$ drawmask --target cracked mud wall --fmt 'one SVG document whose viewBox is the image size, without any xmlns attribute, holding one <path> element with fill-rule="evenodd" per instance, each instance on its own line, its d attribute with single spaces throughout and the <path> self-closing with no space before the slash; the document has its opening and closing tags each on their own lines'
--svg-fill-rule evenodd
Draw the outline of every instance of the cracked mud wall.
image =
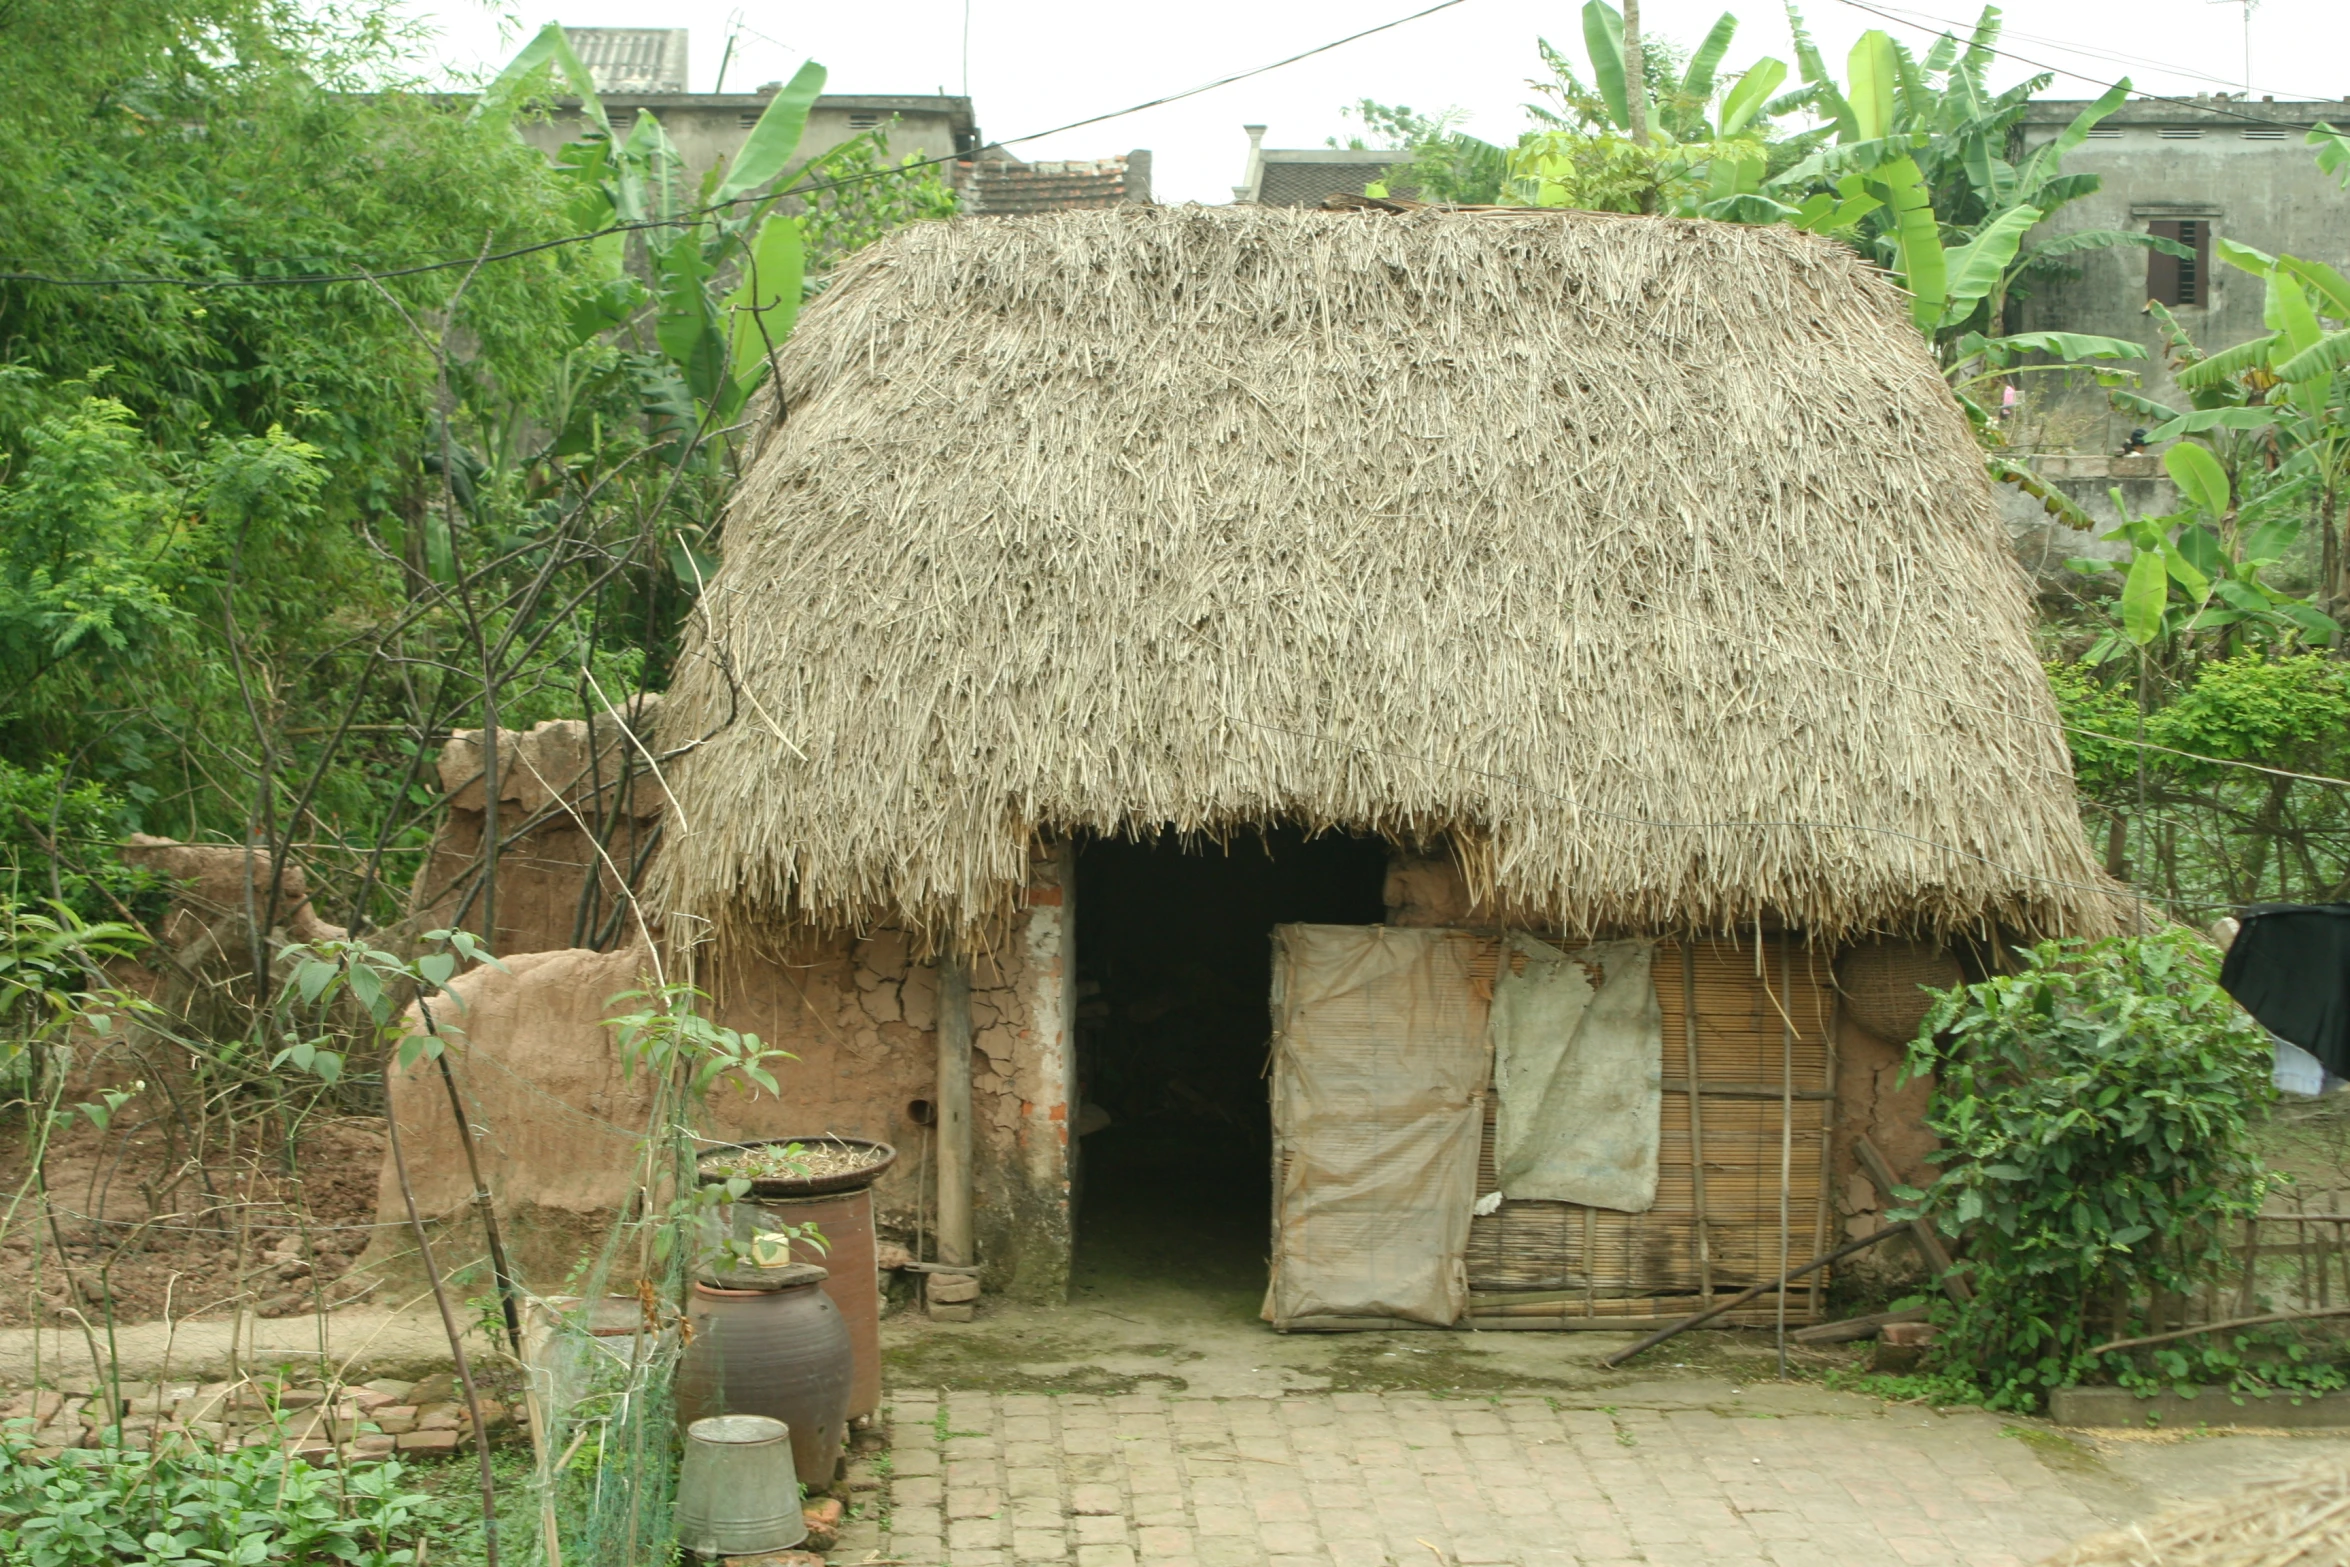
<svg viewBox="0 0 2350 1567">
<path fill-rule="evenodd" d="M 649 1106 L 642 1081 L 626 1076 L 604 1019 L 619 1010 L 610 998 L 650 982 L 649 953 L 639 946 L 605 954 L 576 948 L 523 954 L 457 979 L 465 1036 L 449 1050 L 518 1270 L 534 1288 L 552 1291 L 617 1218 L 634 1179 L 635 1145 Z M 724 1089 L 711 1097 L 708 1130 L 723 1139 L 839 1133 L 891 1142 L 900 1158 L 874 1189 L 878 1225 L 909 1247 L 934 1213 L 935 1147 L 910 1108 L 935 1097 L 937 972 L 906 931 L 884 927 L 859 936 L 805 937 L 761 953 L 733 952 L 698 976 L 720 1021 L 796 1056 L 775 1066 L 781 1097 Z M 1070 977 L 1065 851 L 1040 855 L 1022 912 L 986 934 L 973 968 L 973 1139 L 980 1253 L 990 1291 L 1038 1301 L 1065 1299 L 1071 1235 L 1069 1165 Z M 451 1262 L 481 1250 L 469 1213 L 472 1183 L 437 1068 L 424 1063 L 389 1080 L 419 1207 L 450 1236 Z M 408 1236 L 390 1230 L 368 1260 L 395 1273 L 413 1272 Z M 380 1184 L 379 1219 L 402 1224 L 406 1213 L 388 1155 Z"/>
</svg>

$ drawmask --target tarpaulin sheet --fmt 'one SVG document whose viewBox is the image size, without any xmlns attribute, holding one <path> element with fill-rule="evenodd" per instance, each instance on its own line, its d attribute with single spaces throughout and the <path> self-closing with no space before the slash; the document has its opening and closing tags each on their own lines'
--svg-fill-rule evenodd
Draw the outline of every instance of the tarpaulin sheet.
<svg viewBox="0 0 2350 1567">
<path fill-rule="evenodd" d="M 1492 1002 L 1497 1179 L 1504 1198 L 1561 1201 L 1626 1212 L 1646 1212 L 1656 1201 L 1661 1115 L 1662 1019 L 1652 980 L 1653 941 L 1611 941 L 1569 952 L 1515 932 L 1504 939 Z"/>
<path fill-rule="evenodd" d="M 1284 925 L 1275 930 L 1273 1105 L 1276 1144 L 1275 1245 L 1267 1314 L 1278 1328 L 1306 1318 L 1375 1317 L 1450 1325 L 1465 1315 L 1468 1302 L 1465 1258 L 1481 1138 L 1487 1064 L 1486 1009 L 1470 984 L 1477 939 L 1457 931 L 1379 926 Z"/>
<path fill-rule="evenodd" d="M 2306 905 L 2262 904 L 2249 907 L 2222 963 L 2221 984 L 2248 1012 L 2276 1035 L 2304 1049 L 2336 1076 L 2350 1076 L 2350 903 Z"/>
</svg>

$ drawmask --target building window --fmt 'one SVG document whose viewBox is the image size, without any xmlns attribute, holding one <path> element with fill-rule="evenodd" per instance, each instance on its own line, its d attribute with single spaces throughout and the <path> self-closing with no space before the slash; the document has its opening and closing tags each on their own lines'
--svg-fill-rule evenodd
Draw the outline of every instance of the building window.
<svg viewBox="0 0 2350 1567">
<path fill-rule="evenodd" d="M 2093 128 L 2087 132 L 2088 139 L 2123 139 L 2125 132 L 2118 128 Z"/>
<path fill-rule="evenodd" d="M 2167 306 L 2204 306 L 2207 302 L 2212 222 L 2208 219 L 2151 220 L 2149 234 L 2176 241 L 2193 252 L 2186 257 L 2155 250 L 2149 250 L 2147 290 L 2149 299 Z"/>
<path fill-rule="evenodd" d="M 2290 139 L 2291 131 L 2281 128 L 2255 128 L 2243 130 L 2240 134 L 2243 140 L 2261 140 L 2282 141 Z"/>
<path fill-rule="evenodd" d="M 849 128 L 856 132 L 869 131 L 879 128 L 882 123 L 883 117 L 881 113 L 873 111 L 851 112 L 848 118 Z"/>
<path fill-rule="evenodd" d="M 2163 139 L 2201 139 L 2205 132 L 2199 128 L 2175 127 L 2163 127 L 2158 130 L 2158 136 Z"/>
</svg>

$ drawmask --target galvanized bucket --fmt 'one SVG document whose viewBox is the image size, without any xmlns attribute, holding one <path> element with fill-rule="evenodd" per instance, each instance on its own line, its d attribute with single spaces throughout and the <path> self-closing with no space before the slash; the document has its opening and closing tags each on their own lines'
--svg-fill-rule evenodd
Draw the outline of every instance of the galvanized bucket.
<svg viewBox="0 0 2350 1567">
<path fill-rule="evenodd" d="M 748 1555 L 787 1549 L 802 1543 L 807 1533 L 786 1423 L 761 1415 L 721 1415 L 694 1421 L 687 1430 L 675 1515 L 680 1547 L 705 1557 Z"/>
</svg>

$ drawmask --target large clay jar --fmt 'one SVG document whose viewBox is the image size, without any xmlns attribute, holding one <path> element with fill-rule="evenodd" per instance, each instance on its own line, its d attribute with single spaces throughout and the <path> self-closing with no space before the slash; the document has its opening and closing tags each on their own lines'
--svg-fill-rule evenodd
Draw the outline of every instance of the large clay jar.
<svg viewBox="0 0 2350 1567">
<path fill-rule="evenodd" d="M 787 1267 L 734 1269 L 706 1274 L 695 1282 L 687 1315 L 692 1337 L 684 1353 L 675 1388 L 680 1426 L 722 1414 L 756 1414 L 779 1420 L 789 1426 L 794 1464 L 801 1485 L 815 1491 L 832 1485 L 844 1451 L 853 1359 L 847 1323 L 822 1289 L 825 1269 L 798 1263 Z"/>
<path fill-rule="evenodd" d="M 877 1414 L 881 1404 L 880 1299 L 877 1244 L 871 1187 L 893 1164 L 896 1152 L 883 1142 L 828 1135 L 757 1140 L 730 1147 L 780 1146 L 795 1142 L 810 1148 L 826 1144 L 865 1150 L 870 1157 L 861 1167 L 823 1177 L 765 1177 L 753 1180 L 748 1198 L 734 1205 L 734 1238 L 748 1242 L 761 1230 L 782 1226 L 814 1225 L 826 1244 L 821 1248 L 799 1241 L 790 1248 L 793 1260 L 819 1264 L 828 1271 L 824 1289 L 848 1322 L 856 1370 L 848 1412 L 852 1420 Z M 705 1162 L 721 1160 L 728 1149 L 714 1149 L 704 1155 Z M 704 1173 L 705 1183 L 724 1179 L 723 1175 Z"/>
<path fill-rule="evenodd" d="M 828 1273 L 823 1289 L 843 1315 L 850 1334 L 854 1371 L 848 1414 L 852 1420 L 876 1414 L 881 1404 L 878 1249 L 869 1187 L 814 1197 L 747 1201 L 735 1206 L 736 1226 L 746 1241 L 759 1230 L 787 1226 L 813 1226 L 825 1243 L 820 1247 L 806 1240 L 795 1240 L 790 1247 L 792 1261 L 821 1265 Z"/>
</svg>

